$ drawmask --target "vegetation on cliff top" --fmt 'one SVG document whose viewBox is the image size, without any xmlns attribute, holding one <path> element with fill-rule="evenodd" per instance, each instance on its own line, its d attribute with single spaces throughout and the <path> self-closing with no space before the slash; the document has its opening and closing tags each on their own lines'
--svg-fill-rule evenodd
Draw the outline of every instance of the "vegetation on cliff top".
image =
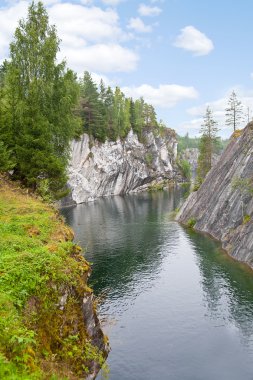
<svg viewBox="0 0 253 380">
<path fill-rule="evenodd" d="M 9 183 L 1 175 L 0 180 L 0 233 L 1 237 L 0 254 L 0 378 L 13 380 L 28 379 L 75 379 L 84 377 L 89 370 L 92 360 L 97 360 L 101 365 L 104 360 L 102 354 L 96 348 L 92 346 L 86 333 L 82 313 L 82 300 L 84 294 L 91 294 L 86 282 L 90 267 L 81 254 L 79 247 L 72 243 L 73 233 L 63 222 L 59 216 L 57 211 L 40 200 L 27 194 L 27 190 L 21 191 L 17 183 Z"/>
<path fill-rule="evenodd" d="M 47 11 L 41 2 L 32 2 L 28 9 L 28 15 L 26 19 L 20 20 L 10 47 L 10 58 L 0 66 L 0 171 L 13 170 L 13 178 L 20 180 L 27 186 L 39 190 L 43 189 L 43 194 L 49 197 L 59 198 L 66 194 L 67 166 L 69 157 L 71 140 L 84 132 L 101 141 L 107 139 L 113 140 L 126 137 L 131 128 L 141 140 L 143 128 L 151 128 L 157 134 L 163 133 L 165 129 L 163 123 L 157 123 L 154 107 L 144 102 L 143 98 L 135 100 L 126 97 L 118 86 L 114 89 L 101 82 L 99 88 L 87 71 L 79 81 L 74 72 L 66 67 L 65 61 L 57 63 L 57 54 L 60 49 L 60 43 L 55 26 L 50 26 Z"/>
</svg>

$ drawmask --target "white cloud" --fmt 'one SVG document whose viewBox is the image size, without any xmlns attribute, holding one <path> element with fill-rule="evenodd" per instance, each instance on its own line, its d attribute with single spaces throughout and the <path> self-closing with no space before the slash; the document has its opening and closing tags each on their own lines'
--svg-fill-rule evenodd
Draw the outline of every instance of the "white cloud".
<svg viewBox="0 0 253 380">
<path fill-rule="evenodd" d="M 124 72 L 133 70 L 137 67 L 138 55 L 132 50 L 123 46 L 122 42 L 130 37 L 119 27 L 119 16 L 115 9 L 108 9 L 104 10 L 98 7 L 72 3 L 62 3 L 57 0 L 45 0 L 50 4 L 47 8 L 49 15 L 49 22 L 56 25 L 58 35 L 61 40 L 59 58 L 66 58 L 69 67 L 76 71 L 79 74 L 86 70 L 104 72 Z M 0 51 L 0 61 L 8 56 L 8 47 L 17 26 L 17 21 L 21 18 L 26 16 L 29 2 L 21 0 L 4 8 L 0 8 L 0 34 L 1 38 Z M 83 0 L 87 4 L 92 2 L 88 0 Z"/>
<path fill-rule="evenodd" d="M 155 106 L 159 106 L 165 108 L 170 108 L 174 106 L 181 101 L 188 99 L 194 99 L 198 97 L 198 93 L 194 87 L 190 87 L 182 86 L 174 84 L 163 84 L 158 86 L 160 87 L 155 88 L 147 84 L 144 84 L 138 87 L 124 87 L 122 90 L 126 95 L 135 99 L 141 97 L 143 97 L 146 102 L 150 103 Z"/>
<path fill-rule="evenodd" d="M 208 54 L 213 50 L 214 46 L 212 41 L 203 33 L 199 31 L 199 30 L 192 26 L 186 26 L 185 28 L 181 29 L 181 32 L 177 37 L 174 43 L 174 46 L 193 52 L 195 56 L 196 55 L 199 56 Z"/>
<path fill-rule="evenodd" d="M 162 11 L 162 9 L 156 6 L 151 6 L 144 4 L 140 4 L 138 10 L 139 14 L 142 16 L 158 16 Z"/>
<path fill-rule="evenodd" d="M 89 5 L 93 3 L 93 0 L 80 0 L 80 3 L 84 5 Z"/>
<path fill-rule="evenodd" d="M 251 79 L 253 79 L 253 71 L 250 75 Z"/>
<path fill-rule="evenodd" d="M 145 25 L 143 21 L 138 17 L 136 18 L 132 18 L 130 19 L 127 27 L 136 31 L 137 32 L 143 33 L 147 33 L 152 31 L 152 27 L 149 25 Z"/>
<path fill-rule="evenodd" d="M 101 81 L 102 79 L 103 81 L 106 86 L 114 86 L 114 82 L 112 81 L 105 75 L 93 72 L 91 72 L 91 75 L 93 80 L 97 85 L 98 87 Z"/>
<path fill-rule="evenodd" d="M 59 3 L 49 8 L 50 22 L 55 23 L 60 36 L 63 42 L 66 35 L 70 36 L 81 37 L 86 42 L 99 42 L 107 40 L 118 40 L 124 35 L 118 24 L 118 15 L 116 11 L 110 9 L 106 10 L 96 7 L 86 7 L 81 5 L 68 3 Z"/>
<path fill-rule="evenodd" d="M 185 121 L 180 125 L 180 129 L 185 130 L 186 133 L 187 131 L 188 130 L 193 130 L 198 134 L 201 127 L 202 122 L 203 124 L 203 119 L 201 118 L 195 118 L 197 119 L 188 120 L 190 121 Z"/>
<path fill-rule="evenodd" d="M 12 6 L 3 8 L 0 9 L 0 33 L 1 37 L 0 52 L 0 58 L 7 58 L 9 44 L 11 40 L 15 30 L 18 25 L 18 20 L 26 15 L 27 11 L 28 3 L 24 1 L 20 1 L 22 2 L 17 3 Z"/>
<path fill-rule="evenodd" d="M 231 127 L 226 125 L 225 120 L 225 110 L 228 105 L 228 100 L 232 91 L 235 90 L 237 97 L 242 103 L 244 115 L 244 119 L 241 123 L 240 128 L 242 128 L 246 125 L 248 117 L 247 113 L 249 107 L 249 118 L 252 119 L 253 115 L 253 106 L 252 108 L 253 100 L 253 91 L 246 91 L 241 88 L 234 86 L 234 88 L 230 89 L 225 93 L 224 97 L 202 104 L 196 107 L 193 107 L 187 110 L 188 114 L 194 118 L 181 124 L 181 128 L 186 129 L 193 129 L 199 130 L 203 121 L 203 117 L 205 114 L 208 105 L 212 110 L 214 119 L 218 122 L 218 126 L 220 129 L 220 135 L 223 137 L 229 137 L 232 132 Z"/>
<path fill-rule="evenodd" d="M 121 0 L 102 0 L 103 3 L 110 6 L 116 6 L 121 2 L 123 1 Z"/>
<path fill-rule="evenodd" d="M 77 49 L 69 47 L 65 47 L 65 49 L 61 51 L 60 57 L 61 59 L 66 56 L 68 59 L 68 65 L 72 68 L 79 74 L 85 70 L 92 71 L 96 71 L 105 73 L 114 72 L 127 72 L 131 71 L 135 69 L 138 61 L 138 56 L 134 52 L 129 49 L 125 48 L 118 44 L 93 44 L 95 45 L 85 46 L 82 48 Z"/>
</svg>

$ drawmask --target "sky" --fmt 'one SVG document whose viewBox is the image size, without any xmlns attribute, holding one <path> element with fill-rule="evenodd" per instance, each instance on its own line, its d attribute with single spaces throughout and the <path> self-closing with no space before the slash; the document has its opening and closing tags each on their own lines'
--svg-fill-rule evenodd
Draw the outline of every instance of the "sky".
<svg viewBox="0 0 253 380">
<path fill-rule="evenodd" d="M 143 96 L 145 101 L 154 105 L 157 113 L 158 120 L 162 119 L 168 127 L 172 128 L 182 135 L 198 136 L 207 105 L 212 109 L 214 118 L 219 123 L 220 135 L 224 138 L 229 137 L 233 129 L 225 125 L 225 110 L 230 94 L 234 89 L 246 112 L 253 116 L 253 34 L 251 30 L 253 10 L 253 0 L 76 0 L 44 0 L 48 12 L 50 24 L 56 25 L 58 35 L 61 40 L 59 60 L 66 59 L 67 65 L 81 76 L 85 70 L 91 71 L 95 81 L 99 82 L 101 77 L 111 87 L 119 86 L 127 96 L 135 98 Z M 26 17 L 29 0 L 0 0 L 0 63 L 9 55 L 9 44 L 12 40 L 19 19 Z M 246 116 L 241 128 L 246 124 Z"/>
</svg>

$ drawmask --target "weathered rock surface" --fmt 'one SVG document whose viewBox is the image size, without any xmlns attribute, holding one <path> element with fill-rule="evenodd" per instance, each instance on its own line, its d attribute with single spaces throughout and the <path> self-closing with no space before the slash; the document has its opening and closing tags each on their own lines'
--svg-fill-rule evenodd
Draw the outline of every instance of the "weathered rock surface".
<svg viewBox="0 0 253 380">
<path fill-rule="evenodd" d="M 177 143 L 174 131 L 168 129 L 163 137 L 159 136 L 155 137 L 152 131 L 146 131 L 142 134 L 144 143 L 139 142 L 137 137 L 131 130 L 125 140 L 118 139 L 116 142 L 108 141 L 101 143 L 97 141 L 91 141 L 87 134 L 83 134 L 79 140 L 72 143 L 72 148 L 71 161 L 69 167 L 69 178 L 68 185 L 71 190 L 71 195 L 63 201 L 63 205 L 92 201 L 99 197 L 122 194 L 146 189 L 153 181 L 157 182 L 167 179 L 175 179 L 178 174 L 175 163 L 177 152 Z"/>
<path fill-rule="evenodd" d="M 253 268 L 253 123 L 249 123 L 241 133 L 236 131 L 229 144 L 219 160 L 209 173 L 204 182 L 198 191 L 191 194 L 183 205 L 176 219 L 183 223 L 187 223 L 191 219 L 197 220 L 194 229 L 207 233 L 222 242 L 222 247 L 232 256 L 236 259 L 246 263 Z"/>
<path fill-rule="evenodd" d="M 192 173 L 192 177 L 193 179 L 196 177 L 198 160 L 199 153 L 199 149 L 197 148 L 186 148 L 181 154 L 181 155 L 180 159 L 188 161 L 191 166 Z"/>
</svg>

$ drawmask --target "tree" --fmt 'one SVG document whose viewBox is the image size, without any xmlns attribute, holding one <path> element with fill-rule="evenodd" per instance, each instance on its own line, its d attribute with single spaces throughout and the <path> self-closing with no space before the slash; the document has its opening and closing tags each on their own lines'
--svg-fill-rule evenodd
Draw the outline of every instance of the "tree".
<svg viewBox="0 0 253 380">
<path fill-rule="evenodd" d="M 130 117 L 130 124 L 133 131 L 137 130 L 136 129 L 136 115 L 135 104 L 132 98 L 130 98 L 130 105 L 129 109 Z"/>
<path fill-rule="evenodd" d="M 81 114 L 84 124 L 84 131 L 88 132 L 89 135 L 94 137 L 101 141 L 105 141 L 106 135 L 105 117 L 103 108 L 103 101 L 104 93 L 100 93 L 98 91 L 97 85 L 93 80 L 90 73 L 86 70 L 80 84 L 81 92 L 81 100 L 80 98 L 81 106 Z M 104 92 L 104 88 L 100 91 Z"/>
<path fill-rule="evenodd" d="M 228 106 L 226 109 L 226 125 L 231 126 L 232 126 L 234 131 L 235 131 L 242 120 L 243 118 L 243 110 L 241 101 L 238 100 L 235 91 L 232 91 L 232 92 L 228 101 Z"/>
<path fill-rule="evenodd" d="M 145 103 L 143 109 L 144 125 L 147 127 L 153 127 L 157 126 L 156 114 L 153 106 L 149 104 Z"/>
<path fill-rule="evenodd" d="M 212 112 L 209 106 L 208 106 L 204 117 L 200 132 L 202 133 L 200 140 L 199 147 L 198 170 L 197 169 L 198 178 L 198 182 L 202 183 L 206 175 L 212 167 L 212 161 L 215 150 L 216 145 L 218 140 L 217 135 L 218 130 L 217 123 L 213 118 Z"/>
<path fill-rule="evenodd" d="M 253 120 L 252 117 L 252 111 L 250 107 L 248 106 L 246 110 L 246 116 L 245 114 L 246 118 L 246 122 L 248 123 Z"/>
<path fill-rule="evenodd" d="M 14 165 L 11 159 L 11 152 L 7 150 L 7 149 L 2 141 L 0 139 L 0 173 L 1 171 L 3 172 L 7 171 L 13 168 Z"/>
<path fill-rule="evenodd" d="M 134 132 L 137 133 L 139 139 L 142 139 L 142 130 L 144 126 L 145 122 L 144 117 L 144 100 L 141 96 L 141 98 L 136 100 L 135 103 L 135 127 Z"/>
<path fill-rule="evenodd" d="M 41 2 L 36 3 L 32 2 L 28 9 L 28 15 L 26 20 L 21 20 L 15 32 L 14 39 L 10 46 L 10 60 L 7 66 L 5 85 L 5 100 L 8 116 L 8 127 L 11 132 L 7 144 L 12 151 L 15 162 L 14 173 L 15 177 L 21 179 L 25 184 L 37 189 L 42 181 L 46 181 L 49 191 L 57 197 L 61 195 L 67 179 L 66 170 L 69 154 L 69 144 L 79 124 L 78 118 L 74 116 L 73 109 L 77 101 L 78 93 L 78 86 L 75 75 L 71 70 L 67 70 L 64 62 L 57 64 L 56 57 L 59 47 L 59 40 L 57 36 L 55 26 L 49 26 L 47 13 Z"/>
</svg>

